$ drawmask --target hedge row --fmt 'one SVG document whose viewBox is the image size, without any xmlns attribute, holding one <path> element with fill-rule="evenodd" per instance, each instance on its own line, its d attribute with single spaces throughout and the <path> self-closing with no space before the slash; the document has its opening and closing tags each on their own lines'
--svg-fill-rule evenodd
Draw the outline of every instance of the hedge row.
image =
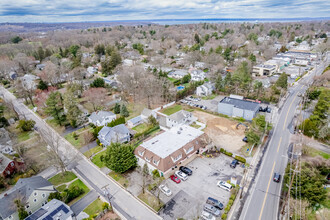
<svg viewBox="0 0 330 220">
<path fill-rule="evenodd" d="M 246 163 L 246 159 L 240 156 L 237 155 L 233 158 L 245 164 Z M 233 153 L 229 152 L 222 148 L 220 148 L 220 152 L 228 156 L 232 157 Z"/>
</svg>

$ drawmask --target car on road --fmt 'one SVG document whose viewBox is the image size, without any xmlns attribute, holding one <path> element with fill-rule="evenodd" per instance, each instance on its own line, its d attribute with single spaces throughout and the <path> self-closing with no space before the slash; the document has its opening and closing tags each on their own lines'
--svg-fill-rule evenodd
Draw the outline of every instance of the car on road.
<svg viewBox="0 0 330 220">
<path fill-rule="evenodd" d="M 222 181 L 218 181 L 217 185 L 221 188 L 226 190 L 227 191 L 231 191 L 232 187 L 232 185 L 226 182 Z"/>
<path fill-rule="evenodd" d="M 220 210 L 213 206 L 209 204 L 205 204 L 203 208 L 203 210 L 210 213 L 215 216 L 220 216 L 221 212 Z"/>
<path fill-rule="evenodd" d="M 248 139 L 246 135 L 242 140 L 244 142 L 248 143 Z"/>
<path fill-rule="evenodd" d="M 274 175 L 274 179 L 273 177 L 274 182 L 280 182 L 281 175 L 280 174 L 275 172 Z"/>
<path fill-rule="evenodd" d="M 172 181 L 176 182 L 177 184 L 181 182 L 181 181 L 177 176 L 173 175 L 170 176 L 170 177 Z"/>
<path fill-rule="evenodd" d="M 207 110 L 207 107 L 205 106 L 202 107 L 203 110 Z"/>
<path fill-rule="evenodd" d="M 193 175 L 192 174 L 192 170 L 187 167 L 183 166 L 180 166 L 179 170 L 188 175 L 189 176 Z"/>
<path fill-rule="evenodd" d="M 172 194 L 171 190 L 166 186 L 162 184 L 162 185 L 159 186 L 160 191 L 164 193 L 166 196 L 171 196 Z"/>
<path fill-rule="evenodd" d="M 236 164 L 237 166 L 239 164 L 238 160 L 235 159 L 231 162 L 230 167 L 232 168 L 236 168 Z"/>
<path fill-rule="evenodd" d="M 204 211 L 202 211 L 201 218 L 201 219 L 206 220 L 216 220 L 216 219 L 211 213 Z"/>
<path fill-rule="evenodd" d="M 221 210 L 224 208 L 224 205 L 219 201 L 218 200 L 211 197 L 208 197 L 207 201 L 205 202 L 208 204 L 212 205 L 217 208 Z"/>
<path fill-rule="evenodd" d="M 181 171 L 176 171 L 175 174 L 177 177 L 184 181 L 187 180 L 188 176 L 189 175 L 187 175 Z"/>
</svg>

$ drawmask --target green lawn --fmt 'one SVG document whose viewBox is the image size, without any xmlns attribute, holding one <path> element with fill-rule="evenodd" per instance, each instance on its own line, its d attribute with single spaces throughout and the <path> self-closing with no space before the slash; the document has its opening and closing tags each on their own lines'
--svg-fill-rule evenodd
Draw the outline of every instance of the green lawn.
<svg viewBox="0 0 330 220">
<path fill-rule="evenodd" d="M 27 140 L 33 137 L 34 136 L 34 132 L 32 131 L 28 131 L 26 132 L 19 132 L 17 136 L 18 140 L 18 142 L 22 142 Z"/>
<path fill-rule="evenodd" d="M 103 149 L 103 147 L 101 146 L 95 146 L 95 147 L 89 150 L 84 153 L 83 154 L 88 158 L 92 156 L 92 155 L 97 153 Z"/>
<path fill-rule="evenodd" d="M 55 130 L 59 133 L 62 134 L 65 129 L 65 127 L 63 126 L 58 125 L 54 119 L 50 119 L 46 120 L 47 123 L 48 124 Z"/>
<path fill-rule="evenodd" d="M 91 129 L 88 125 L 88 127 L 82 128 L 76 131 L 69 134 L 65 135 L 65 139 L 69 141 L 72 145 L 79 149 L 84 146 L 84 136 L 83 138 L 84 132 L 88 132 L 85 130 L 91 130 L 92 128 Z M 78 135 L 77 139 L 74 138 L 74 132 L 77 136 Z"/>
<path fill-rule="evenodd" d="M 65 188 L 66 189 L 67 188 L 66 184 L 63 184 L 55 188 L 60 192 L 63 192 Z"/>
<path fill-rule="evenodd" d="M 172 82 L 176 81 L 178 79 L 168 77 L 168 79 Z"/>
<path fill-rule="evenodd" d="M 109 174 L 109 176 L 110 176 L 120 184 L 126 188 L 128 187 L 129 183 L 127 179 L 121 174 L 119 174 L 113 171 L 112 170 Z"/>
<path fill-rule="evenodd" d="M 196 124 L 196 122 L 195 122 L 191 124 L 190 125 L 190 126 L 196 128 L 197 129 L 201 127 L 200 125 Z"/>
<path fill-rule="evenodd" d="M 97 154 L 92 158 L 92 162 L 100 168 L 105 167 L 106 165 L 105 163 L 100 160 L 102 159 L 100 159 L 103 154 L 103 157 L 106 153 L 106 150 L 103 151 Z"/>
<path fill-rule="evenodd" d="M 154 196 L 148 193 L 143 194 L 142 192 L 138 197 L 139 198 L 145 203 L 155 210 L 157 213 L 163 205 L 163 204 L 160 200 L 158 203 L 158 199 Z"/>
<path fill-rule="evenodd" d="M 173 105 L 171 106 L 166 108 L 161 111 L 162 113 L 168 115 L 172 115 L 172 114 L 181 110 L 182 110 L 182 106 L 180 105 Z"/>
<path fill-rule="evenodd" d="M 212 95 L 202 97 L 203 100 L 212 100 L 218 95 L 214 94 L 210 94 Z"/>
<path fill-rule="evenodd" d="M 148 125 L 146 123 L 142 123 L 144 124 L 141 124 L 133 128 L 132 129 L 136 131 L 138 132 L 136 133 L 141 133 L 148 129 Z"/>
<path fill-rule="evenodd" d="M 76 186 L 78 186 L 78 187 L 83 189 L 84 191 L 83 195 L 82 193 L 81 195 L 70 202 L 69 203 L 68 205 L 70 206 L 86 195 L 90 190 L 80 179 L 77 179 L 77 180 L 71 183 L 68 187 L 68 188 Z"/>
<path fill-rule="evenodd" d="M 312 148 L 309 147 L 309 151 L 310 151 L 308 154 L 313 157 L 317 156 L 318 155 L 322 156 L 324 159 L 328 159 L 330 158 L 330 154 L 328 154 L 322 151 Z"/>
<path fill-rule="evenodd" d="M 62 174 L 63 173 L 60 173 L 54 176 L 48 180 L 49 182 L 56 186 L 61 184 L 69 182 L 77 178 L 77 177 L 73 172 L 67 171 Z"/>
<path fill-rule="evenodd" d="M 102 212 L 102 206 L 104 202 L 102 200 L 98 199 L 96 199 L 96 200 L 92 202 L 89 206 L 84 209 L 83 211 L 89 215 L 90 217 L 94 215 L 97 215 Z"/>
</svg>

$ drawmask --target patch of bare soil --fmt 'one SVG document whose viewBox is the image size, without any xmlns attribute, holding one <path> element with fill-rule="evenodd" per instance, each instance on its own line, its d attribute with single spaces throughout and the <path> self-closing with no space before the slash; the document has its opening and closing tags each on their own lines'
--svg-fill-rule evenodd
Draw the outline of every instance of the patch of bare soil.
<svg viewBox="0 0 330 220">
<path fill-rule="evenodd" d="M 212 140 L 217 147 L 221 147 L 232 153 L 239 153 L 241 148 L 245 144 L 242 140 L 245 136 L 244 132 L 245 128 L 244 126 L 240 126 L 236 129 L 238 122 L 233 121 L 226 118 L 220 117 L 207 113 L 200 111 L 193 111 L 193 115 L 198 118 L 198 120 L 207 125 L 204 131 Z"/>
<path fill-rule="evenodd" d="M 116 213 L 112 212 L 108 212 L 102 216 L 99 220 L 119 220 L 121 219 Z"/>
</svg>

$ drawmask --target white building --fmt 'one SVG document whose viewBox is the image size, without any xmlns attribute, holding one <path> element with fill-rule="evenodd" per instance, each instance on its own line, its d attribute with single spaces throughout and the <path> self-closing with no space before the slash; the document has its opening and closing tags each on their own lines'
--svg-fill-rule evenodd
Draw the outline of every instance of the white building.
<svg viewBox="0 0 330 220">
<path fill-rule="evenodd" d="M 196 90 L 196 95 L 201 96 L 207 96 L 211 95 L 215 88 L 213 84 L 211 83 L 205 83 L 202 85 L 197 87 Z"/>
<path fill-rule="evenodd" d="M 113 120 L 116 119 L 116 115 L 113 112 L 109 111 L 96 111 L 98 112 L 94 112 L 89 116 L 88 121 L 89 119 L 89 123 L 92 123 L 97 126 L 104 126 L 109 123 Z"/>
</svg>

